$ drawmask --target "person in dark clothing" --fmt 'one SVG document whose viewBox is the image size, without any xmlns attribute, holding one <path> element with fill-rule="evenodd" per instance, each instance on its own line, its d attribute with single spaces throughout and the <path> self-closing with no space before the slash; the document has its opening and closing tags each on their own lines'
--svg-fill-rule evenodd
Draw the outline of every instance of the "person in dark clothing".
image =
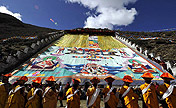
<svg viewBox="0 0 176 108">
<path fill-rule="evenodd" d="M 69 88 L 71 87 L 69 82 L 68 81 L 64 89 L 65 93 L 66 93 Z"/>
<path fill-rule="evenodd" d="M 59 91 L 58 98 L 60 102 L 60 107 L 63 107 L 63 102 L 62 101 L 64 97 L 63 87 L 61 81 L 59 84 Z"/>
</svg>

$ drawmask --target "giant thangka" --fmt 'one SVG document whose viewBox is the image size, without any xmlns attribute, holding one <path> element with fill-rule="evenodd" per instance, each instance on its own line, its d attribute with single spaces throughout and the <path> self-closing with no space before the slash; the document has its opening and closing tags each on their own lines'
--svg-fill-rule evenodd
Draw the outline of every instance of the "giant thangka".
<svg viewBox="0 0 176 108">
<path fill-rule="evenodd" d="M 13 72 L 13 76 L 9 79 L 13 82 L 18 78 L 22 76 L 27 76 L 29 79 L 28 83 L 31 83 L 32 79 L 37 77 L 41 77 L 44 84 L 46 78 L 50 76 L 54 76 L 58 82 L 62 82 L 64 83 L 69 82 L 74 78 L 80 78 L 83 83 L 90 80 L 92 77 L 96 76 L 102 79 L 100 84 L 106 84 L 103 80 L 106 76 L 112 76 L 117 80 L 112 84 L 117 85 L 122 85 L 121 79 L 126 75 L 130 75 L 134 80 L 134 85 L 144 83 L 140 80 L 142 80 L 141 75 L 146 72 L 151 72 L 155 76 L 154 80 L 158 81 L 162 79 L 159 77 L 162 73 L 161 67 L 157 67 L 150 61 L 149 61 L 135 50 L 128 47 L 123 43 L 111 36 L 98 36 L 80 35 L 76 35 L 66 34 L 57 41 L 50 46 L 43 52 L 39 54 L 34 58 L 31 58 L 30 62 L 23 64 L 21 68 Z"/>
</svg>

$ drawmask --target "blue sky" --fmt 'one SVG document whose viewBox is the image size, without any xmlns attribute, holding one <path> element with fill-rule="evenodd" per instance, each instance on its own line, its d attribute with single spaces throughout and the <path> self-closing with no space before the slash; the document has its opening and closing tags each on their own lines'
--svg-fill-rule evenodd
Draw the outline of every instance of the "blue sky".
<svg viewBox="0 0 176 108">
<path fill-rule="evenodd" d="M 0 6 L 6 7 L 8 11 L 12 12 L 12 14 L 18 13 L 23 22 L 39 26 L 63 30 L 67 29 L 71 29 L 81 27 L 93 27 L 100 28 L 107 27 L 113 29 L 117 29 L 119 28 L 123 30 L 136 31 L 145 31 L 158 30 L 168 28 L 176 28 L 176 0 L 110 0 L 106 0 L 106 2 L 101 2 L 105 0 L 46 0 L 0 0 Z M 50 18 L 57 22 L 57 25 L 52 22 Z M 106 3 L 107 1 L 111 1 L 113 3 Z M 0 11 L 2 10 L 0 7 Z"/>
</svg>

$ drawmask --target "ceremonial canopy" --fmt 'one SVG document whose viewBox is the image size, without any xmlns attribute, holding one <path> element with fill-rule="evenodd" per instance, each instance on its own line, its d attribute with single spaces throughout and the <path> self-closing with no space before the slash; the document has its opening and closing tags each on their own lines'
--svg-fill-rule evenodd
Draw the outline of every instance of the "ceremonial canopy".
<svg viewBox="0 0 176 108">
<path fill-rule="evenodd" d="M 103 79 L 107 76 L 112 76 L 117 80 L 112 84 L 117 85 L 122 85 L 121 79 L 126 75 L 130 75 L 134 80 L 134 84 L 141 84 L 142 80 L 141 75 L 145 72 L 151 72 L 155 76 L 154 80 L 160 80 L 159 76 L 163 73 L 161 67 L 154 65 L 154 63 L 146 58 L 141 54 L 135 50 L 131 48 L 115 38 L 111 36 L 98 36 L 90 35 L 66 34 L 57 41 L 53 43 L 47 48 L 42 52 L 38 54 L 27 63 L 24 64 L 18 69 L 13 72 L 13 76 L 10 79 L 11 82 L 13 82 L 17 79 L 22 76 L 27 76 L 29 79 L 27 83 L 31 83 L 32 80 L 37 77 L 41 77 L 44 84 L 46 79 L 50 76 L 54 76 L 58 82 L 62 82 L 64 84 L 71 81 L 71 79 L 76 78 L 80 78 L 82 83 L 89 81 L 92 77 L 96 76 L 100 78 L 101 80 L 100 84 L 107 84 Z"/>
</svg>

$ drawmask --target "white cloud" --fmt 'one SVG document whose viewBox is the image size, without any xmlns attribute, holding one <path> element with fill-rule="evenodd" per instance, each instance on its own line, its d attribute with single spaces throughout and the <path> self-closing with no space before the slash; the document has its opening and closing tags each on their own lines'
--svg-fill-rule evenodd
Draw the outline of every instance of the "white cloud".
<svg viewBox="0 0 176 108">
<path fill-rule="evenodd" d="M 19 13 L 14 13 L 9 10 L 8 9 L 8 8 L 4 6 L 0 6 L 0 11 L 1 13 L 5 13 L 13 16 L 22 21 L 22 15 Z"/>
<path fill-rule="evenodd" d="M 113 29 L 113 26 L 118 25 L 116 26 L 120 26 L 125 25 L 126 26 L 130 24 L 134 21 L 135 17 L 136 14 L 137 16 L 137 12 L 135 8 L 127 9 L 126 6 L 130 3 L 134 3 L 137 1 L 135 0 L 65 0 L 68 2 L 73 3 L 77 3 L 84 6 L 85 7 L 89 8 L 91 10 L 95 9 L 97 14 L 96 15 L 92 15 L 88 14 L 89 15 L 86 21 L 85 22 L 85 27 L 94 28 L 106 28 Z"/>
</svg>

